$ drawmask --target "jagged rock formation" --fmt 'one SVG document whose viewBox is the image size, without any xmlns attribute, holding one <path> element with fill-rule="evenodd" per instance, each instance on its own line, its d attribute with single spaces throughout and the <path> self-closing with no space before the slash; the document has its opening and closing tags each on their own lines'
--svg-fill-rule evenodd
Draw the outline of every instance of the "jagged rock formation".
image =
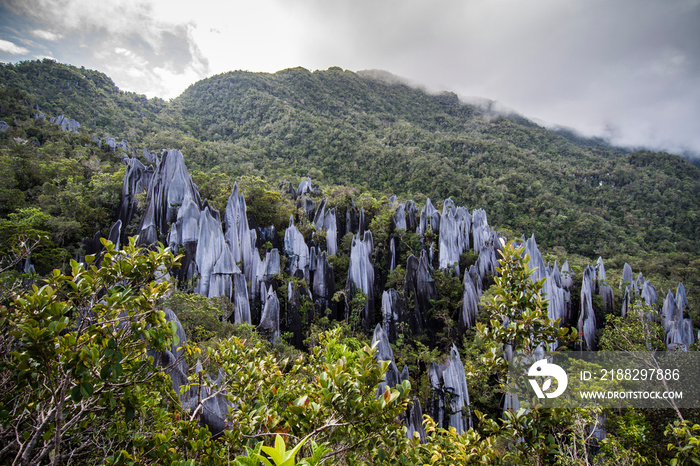
<svg viewBox="0 0 700 466">
<path fill-rule="evenodd" d="M 223 234 L 219 213 L 208 205 L 205 200 L 205 205 L 200 215 L 199 222 L 199 232 L 195 259 L 200 275 L 197 285 L 196 292 L 204 296 L 210 297 L 225 296 L 230 298 L 232 294 L 233 274 L 240 274 L 240 268 L 232 261 L 233 256 Z"/>
<path fill-rule="evenodd" d="M 164 241 L 171 224 L 177 220 L 178 210 L 188 194 L 196 205 L 201 205 L 199 193 L 186 168 L 182 154 L 179 150 L 171 150 L 164 153 L 154 172 L 148 191 L 147 206 L 142 218 L 140 226 L 139 244 L 151 244 L 157 241 Z"/>
<path fill-rule="evenodd" d="M 290 275 L 294 275 L 297 270 L 301 270 L 304 278 L 308 283 L 309 276 L 310 252 L 302 234 L 294 224 L 293 216 L 290 216 L 289 227 L 286 229 L 284 239 L 284 249 L 285 253 L 289 259 L 289 271 Z"/>
<path fill-rule="evenodd" d="M 672 350 L 679 347 L 686 349 L 695 341 L 693 328 L 691 318 L 684 318 L 684 311 L 688 304 L 685 289 L 681 282 L 679 283 L 675 298 L 670 289 L 665 299 L 663 307 L 661 312 L 662 324 L 666 333 L 666 345 L 668 350 Z"/>
<path fill-rule="evenodd" d="M 364 293 L 367 299 L 364 311 L 361 316 L 361 322 L 363 327 L 367 330 L 372 328 L 374 317 L 374 286 L 375 274 L 371 256 L 374 248 L 372 233 L 366 230 L 361 240 L 359 232 L 353 239 L 350 254 L 350 261 L 346 286 L 351 294 L 355 289 Z"/>
<path fill-rule="evenodd" d="M 407 318 L 409 326 L 414 334 L 420 334 L 424 331 L 428 316 L 428 312 L 430 308 L 430 300 L 436 299 L 437 293 L 437 289 L 431 274 L 431 269 L 426 251 L 422 249 L 420 259 L 417 259 L 414 255 L 410 255 L 407 260 L 405 281 L 404 286 L 404 297 L 412 296 L 414 305 L 412 309 L 407 309 Z"/>
<path fill-rule="evenodd" d="M 412 232 L 416 232 L 418 228 L 418 224 L 417 220 L 419 213 L 414 201 L 409 200 L 404 203 L 399 204 L 396 209 L 393 221 L 395 228 Z"/>
<path fill-rule="evenodd" d="M 129 225 L 138 206 L 136 195 L 147 191 L 151 182 L 153 176 L 154 170 L 152 166 L 146 167 L 135 157 L 128 160 L 121 193 L 121 199 L 118 216 L 119 219 L 125 227 Z M 126 237 L 121 237 L 122 243 L 126 241 Z"/>
<path fill-rule="evenodd" d="M 398 327 L 403 318 L 405 304 L 403 299 L 395 289 L 390 289 L 383 292 L 382 297 L 382 324 L 388 339 L 392 343 L 397 340 L 399 331 Z"/>
<path fill-rule="evenodd" d="M 459 264 L 460 256 L 469 246 L 470 227 L 472 219 L 468 211 L 463 207 L 456 207 L 451 199 L 446 199 L 443 205 L 443 210 L 440 222 L 439 251 L 439 269 L 446 270 L 451 267 L 456 275 L 460 275 Z"/>
<path fill-rule="evenodd" d="M 385 377 L 386 382 L 380 383 L 377 392 L 377 396 L 379 396 L 385 391 L 386 387 L 394 387 L 402 383 L 402 375 L 399 371 L 395 363 L 393 351 L 389 343 L 389 340 L 380 323 L 375 328 L 371 343 L 372 347 L 376 347 L 376 357 L 378 361 L 385 361 L 389 363 Z"/>
<path fill-rule="evenodd" d="M 9 127 L 9 126 L 6 121 L 0 120 L 0 131 L 6 131 Z"/>
<path fill-rule="evenodd" d="M 324 211 L 327 201 L 325 198 L 317 209 L 313 221 L 317 228 L 326 232 L 326 250 L 329 255 L 333 255 L 337 254 L 337 241 L 338 235 L 335 210 L 331 209 Z"/>
<path fill-rule="evenodd" d="M 603 298 L 605 313 L 609 313 L 613 311 L 614 297 L 612 287 L 607 284 L 607 278 L 602 257 L 599 257 L 597 262 L 596 271 L 596 286 L 598 290 L 598 294 Z"/>
<path fill-rule="evenodd" d="M 245 278 L 250 285 L 248 295 L 253 299 L 257 296 L 259 282 L 258 278 L 260 257 L 258 251 L 253 249 L 256 241 L 256 230 L 250 228 L 247 217 L 247 212 L 245 200 L 238 190 L 236 182 L 228 199 L 225 211 L 225 237 L 231 251 L 233 263 L 241 264 Z"/>
<path fill-rule="evenodd" d="M 58 125 L 61 127 L 62 131 L 68 131 L 76 133 L 79 133 L 80 123 L 73 119 L 70 119 L 62 115 L 57 116 L 59 117 L 54 118 L 50 118 L 49 121 Z"/>
<path fill-rule="evenodd" d="M 476 288 L 468 271 L 465 271 L 463 279 L 463 283 L 464 287 L 461 310 L 459 317 L 459 327 L 461 331 L 465 330 L 472 327 L 476 324 L 476 320 L 478 311 L 478 306 L 480 295 Z"/>
<path fill-rule="evenodd" d="M 293 343 L 296 348 L 303 349 L 302 317 L 300 313 L 301 305 L 301 297 L 299 284 L 293 281 L 289 281 L 287 287 L 287 294 L 288 298 L 287 303 L 287 325 L 293 336 Z"/>
<path fill-rule="evenodd" d="M 471 410 L 465 372 L 457 348 L 453 345 L 450 352 L 450 357 L 448 361 L 439 365 L 434 361 L 428 371 L 429 379 L 432 391 L 430 401 L 428 405 L 428 412 L 439 426 L 445 428 L 454 427 L 459 435 L 472 427 Z"/>
<path fill-rule="evenodd" d="M 187 364 L 182 357 L 182 348 L 186 343 L 186 336 L 177 315 L 169 309 L 164 309 L 166 321 L 175 323 L 176 328 L 177 342 L 173 342 L 170 349 L 158 354 L 151 354 L 159 365 L 165 368 L 171 379 L 172 386 L 176 394 L 180 395 L 180 404 L 183 409 L 190 412 L 198 409 L 200 423 L 208 427 L 213 436 L 218 436 L 228 427 L 226 420 L 230 406 L 223 393 L 223 375 L 220 370 L 217 380 L 212 381 L 207 374 L 203 377 L 207 379 L 208 385 L 193 384 L 188 390 L 181 390 L 184 386 L 189 385 Z M 201 364 L 198 360 L 195 371 L 199 376 L 201 382 L 203 372 Z"/>
<path fill-rule="evenodd" d="M 425 430 L 423 426 L 423 415 L 420 402 L 417 397 L 413 397 L 412 404 L 407 410 L 406 416 L 407 436 L 409 439 L 413 439 L 417 433 L 421 443 L 425 443 L 427 438 Z"/>
<path fill-rule="evenodd" d="M 436 235 L 440 233 L 441 216 L 428 197 L 424 208 L 420 214 L 420 222 L 419 231 L 422 238 L 427 232 L 429 227 Z"/>
<path fill-rule="evenodd" d="M 335 278 L 333 268 L 328 261 L 326 252 L 323 252 L 316 257 L 316 262 L 313 280 L 313 291 L 314 301 L 318 304 L 319 311 L 323 312 L 326 308 L 331 308 L 333 295 L 335 290 Z"/>
<path fill-rule="evenodd" d="M 248 288 L 242 273 L 233 274 L 233 292 L 232 301 L 234 305 L 234 310 L 232 314 L 229 318 L 233 323 L 245 323 L 252 324 L 250 306 L 248 292 Z"/>
<path fill-rule="evenodd" d="M 270 342 L 273 342 L 280 334 L 279 320 L 280 306 L 276 293 L 270 285 L 265 300 L 264 309 L 261 318 L 260 323 L 257 328 L 268 335 Z"/>
<path fill-rule="evenodd" d="M 404 367 L 403 371 L 399 372 L 394 359 L 394 355 L 389 342 L 388 336 L 384 331 L 381 324 L 376 325 L 371 343 L 372 347 L 376 347 L 376 354 L 375 356 L 378 361 L 384 361 L 389 362 L 385 376 L 385 381 L 380 383 L 377 389 L 377 397 L 381 396 L 388 387 L 392 388 L 402 383 L 409 378 L 408 367 Z M 407 410 L 404 422 L 407 428 L 407 438 L 414 438 L 414 433 L 418 433 L 421 442 L 425 442 L 426 438 L 426 434 L 422 424 L 423 420 L 422 412 L 420 402 L 414 397 L 412 404 Z"/>
<path fill-rule="evenodd" d="M 590 351 L 595 350 L 595 340 L 596 320 L 592 302 L 594 290 L 595 269 L 589 265 L 584 271 L 581 292 L 581 298 L 580 311 L 578 325 L 578 332 L 582 339 L 583 345 L 583 350 Z"/>
</svg>

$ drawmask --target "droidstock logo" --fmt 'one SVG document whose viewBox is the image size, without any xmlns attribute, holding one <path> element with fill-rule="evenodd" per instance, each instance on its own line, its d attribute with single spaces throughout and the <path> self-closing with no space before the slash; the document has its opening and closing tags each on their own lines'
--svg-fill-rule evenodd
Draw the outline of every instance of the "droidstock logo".
<svg viewBox="0 0 700 466">
<path fill-rule="evenodd" d="M 542 359 L 535 362 L 528 370 L 528 376 L 533 377 L 549 377 L 543 383 L 541 387 L 535 378 L 530 378 L 529 381 L 538 398 L 542 399 L 546 397 L 549 398 L 555 398 L 559 396 L 565 391 L 568 384 L 568 378 L 566 372 L 559 366 L 552 363 L 548 363 L 546 359 Z M 545 393 L 551 388 L 553 379 L 557 380 L 557 386 L 556 390 L 550 393 Z"/>
</svg>

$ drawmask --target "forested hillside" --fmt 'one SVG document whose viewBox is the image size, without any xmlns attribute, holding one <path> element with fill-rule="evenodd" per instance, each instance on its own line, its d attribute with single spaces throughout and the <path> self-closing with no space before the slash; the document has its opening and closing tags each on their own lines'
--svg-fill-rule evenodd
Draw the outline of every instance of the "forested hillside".
<svg viewBox="0 0 700 466">
<path fill-rule="evenodd" d="M 507 117 L 487 114 L 475 107 L 461 104 L 454 94 L 430 95 L 409 86 L 335 68 L 312 73 L 300 67 L 272 74 L 239 72 L 222 74 L 194 84 L 171 103 L 119 91 L 109 78 L 100 73 L 45 61 L 0 67 L 0 80 L 6 88 L 28 91 L 22 117 L 31 116 L 35 104 L 48 115 L 65 115 L 80 122 L 85 131 L 98 137 L 124 138 L 140 154 L 143 149 L 180 148 L 204 195 L 216 203 L 231 190 L 233 180 L 244 175 L 261 176 L 271 185 L 308 177 L 325 186 L 350 186 L 388 196 L 392 194 L 422 202 L 450 197 L 458 204 L 487 210 L 491 224 L 510 236 L 535 234 L 544 248 L 595 259 L 600 255 L 613 259 L 620 270 L 625 261 L 670 281 L 694 282 L 700 248 L 700 170 L 675 155 L 639 151 L 631 153 L 584 141 L 578 144 L 518 116 Z M 14 103 L 6 103 L 1 118 L 10 117 Z"/>
<path fill-rule="evenodd" d="M 599 141 L 564 137 L 517 115 L 502 115 L 461 103 L 454 94 L 432 95 L 373 72 L 285 70 L 274 74 L 233 72 L 199 81 L 170 103 L 120 91 L 107 75 L 46 60 L 0 66 L 0 254 L 0 318 L 3 384 L 0 388 L 0 459 L 28 463 L 190 464 L 224 464 L 235 456 L 238 464 L 257 464 L 257 455 L 298 445 L 305 464 L 466 464 L 592 464 L 611 464 L 700 459 L 697 409 L 520 411 L 504 387 L 508 350 L 533 351 L 540 342 L 559 346 L 559 350 L 697 350 L 700 253 L 700 170 L 676 155 L 609 147 Z M 165 370 L 151 372 L 153 362 Z"/>
</svg>

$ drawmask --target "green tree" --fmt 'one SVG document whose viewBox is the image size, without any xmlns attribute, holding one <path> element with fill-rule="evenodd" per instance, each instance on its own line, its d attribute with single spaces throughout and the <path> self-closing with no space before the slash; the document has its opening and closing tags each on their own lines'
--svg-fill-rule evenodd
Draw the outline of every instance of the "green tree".
<svg viewBox="0 0 700 466">
<path fill-rule="evenodd" d="M 87 256 L 87 267 L 72 261 L 70 274 L 64 275 L 55 270 L 42 287 L 34 286 L 15 295 L 7 307 L 0 308 L 1 353 L 0 372 L 3 382 L 0 389 L 0 437 L 3 447 L 0 451 L 0 462 L 18 464 L 59 464 L 100 461 L 108 454 L 131 441 L 131 436 L 123 433 L 149 418 L 149 411 L 157 408 L 164 409 L 175 401 L 168 377 L 161 370 L 154 370 L 153 359 L 146 351 L 161 351 L 171 347 L 174 337 L 174 325 L 166 323 L 164 314 L 155 307 L 172 286 L 160 277 L 177 262 L 170 251 L 161 246 L 149 252 L 136 249 L 133 241 L 118 253 L 110 242 L 102 241 L 105 249 L 100 269 L 94 265 L 95 256 Z"/>
</svg>

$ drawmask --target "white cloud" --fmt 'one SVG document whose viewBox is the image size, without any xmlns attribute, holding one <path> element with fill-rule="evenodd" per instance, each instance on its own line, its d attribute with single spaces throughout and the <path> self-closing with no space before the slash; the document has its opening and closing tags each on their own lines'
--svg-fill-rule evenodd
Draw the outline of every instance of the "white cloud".
<svg viewBox="0 0 700 466">
<path fill-rule="evenodd" d="M 64 37 L 62 35 L 51 31 L 40 29 L 36 29 L 32 31 L 33 35 L 38 38 L 51 41 L 56 41 Z"/>
<path fill-rule="evenodd" d="M 19 46 L 12 42 L 5 40 L 0 39 L 0 51 L 1 51 L 15 55 L 29 54 L 30 50 L 24 47 Z"/>
</svg>

